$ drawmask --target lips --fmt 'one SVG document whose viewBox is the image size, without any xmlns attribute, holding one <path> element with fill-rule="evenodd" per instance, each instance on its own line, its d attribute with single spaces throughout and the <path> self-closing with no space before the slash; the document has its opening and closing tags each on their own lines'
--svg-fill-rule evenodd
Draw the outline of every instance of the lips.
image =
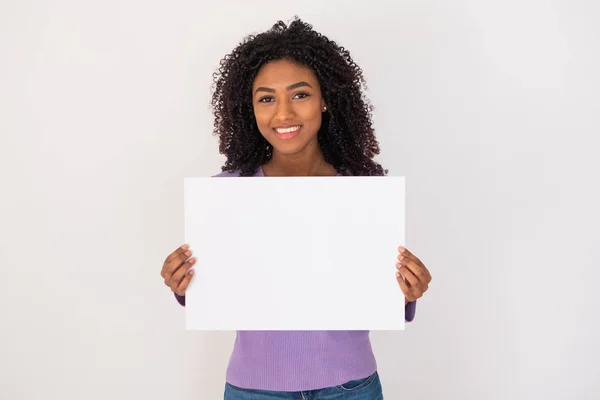
<svg viewBox="0 0 600 400">
<path fill-rule="evenodd" d="M 273 128 L 277 137 L 281 139 L 290 139 L 297 135 L 300 131 L 302 127 L 301 125 L 296 125 L 292 126 L 280 127 Z"/>
</svg>

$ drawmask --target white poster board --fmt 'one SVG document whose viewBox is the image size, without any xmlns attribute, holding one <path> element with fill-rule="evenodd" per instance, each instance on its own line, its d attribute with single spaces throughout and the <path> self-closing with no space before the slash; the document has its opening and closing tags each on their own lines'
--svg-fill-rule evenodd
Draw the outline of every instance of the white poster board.
<svg viewBox="0 0 600 400">
<path fill-rule="evenodd" d="M 405 246 L 405 177 L 338 177 L 192 177 L 184 179 L 185 239 L 197 260 L 194 275 L 186 294 L 186 327 L 192 330 L 404 330 L 404 296 L 396 280 L 398 246 Z"/>
</svg>

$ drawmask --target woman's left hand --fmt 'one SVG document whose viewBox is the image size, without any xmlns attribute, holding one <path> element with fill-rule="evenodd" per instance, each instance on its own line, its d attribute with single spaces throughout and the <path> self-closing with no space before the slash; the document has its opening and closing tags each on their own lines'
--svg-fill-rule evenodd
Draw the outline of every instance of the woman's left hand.
<svg viewBox="0 0 600 400">
<path fill-rule="evenodd" d="M 398 261 L 396 265 L 398 271 L 396 275 L 400 287 L 404 294 L 406 299 L 405 303 L 414 301 L 422 296 L 427 291 L 428 286 L 432 279 L 431 275 L 423 263 L 415 256 L 404 247 L 398 247 L 399 252 Z"/>
</svg>

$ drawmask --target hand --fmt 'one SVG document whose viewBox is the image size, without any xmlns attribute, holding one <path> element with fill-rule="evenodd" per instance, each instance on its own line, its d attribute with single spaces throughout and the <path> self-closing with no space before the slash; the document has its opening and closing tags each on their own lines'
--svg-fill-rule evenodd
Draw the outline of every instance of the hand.
<svg viewBox="0 0 600 400">
<path fill-rule="evenodd" d="M 432 278 L 428 270 L 421 261 L 404 247 L 399 247 L 398 263 L 396 265 L 398 271 L 396 274 L 397 280 L 406 298 L 405 304 L 414 301 L 422 296 L 427 290 Z"/>
<path fill-rule="evenodd" d="M 171 288 L 173 292 L 183 297 L 195 271 L 192 270 L 187 273 L 190 268 L 194 265 L 196 260 L 190 257 L 192 253 L 189 249 L 189 245 L 185 244 L 174 251 L 168 256 L 164 262 L 161 272 L 165 285 Z"/>
</svg>

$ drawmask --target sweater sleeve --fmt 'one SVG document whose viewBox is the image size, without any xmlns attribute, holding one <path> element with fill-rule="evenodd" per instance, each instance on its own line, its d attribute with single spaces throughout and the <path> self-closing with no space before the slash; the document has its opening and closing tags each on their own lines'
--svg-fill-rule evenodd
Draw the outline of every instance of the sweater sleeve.
<svg viewBox="0 0 600 400">
<path fill-rule="evenodd" d="M 405 321 L 408 322 L 412 322 L 414 319 L 416 311 L 416 300 L 412 302 L 409 302 L 405 307 Z"/>
<path fill-rule="evenodd" d="M 183 296 L 177 295 L 179 294 L 174 293 L 174 295 L 176 299 L 181 306 L 185 306 L 185 295 Z"/>
</svg>

